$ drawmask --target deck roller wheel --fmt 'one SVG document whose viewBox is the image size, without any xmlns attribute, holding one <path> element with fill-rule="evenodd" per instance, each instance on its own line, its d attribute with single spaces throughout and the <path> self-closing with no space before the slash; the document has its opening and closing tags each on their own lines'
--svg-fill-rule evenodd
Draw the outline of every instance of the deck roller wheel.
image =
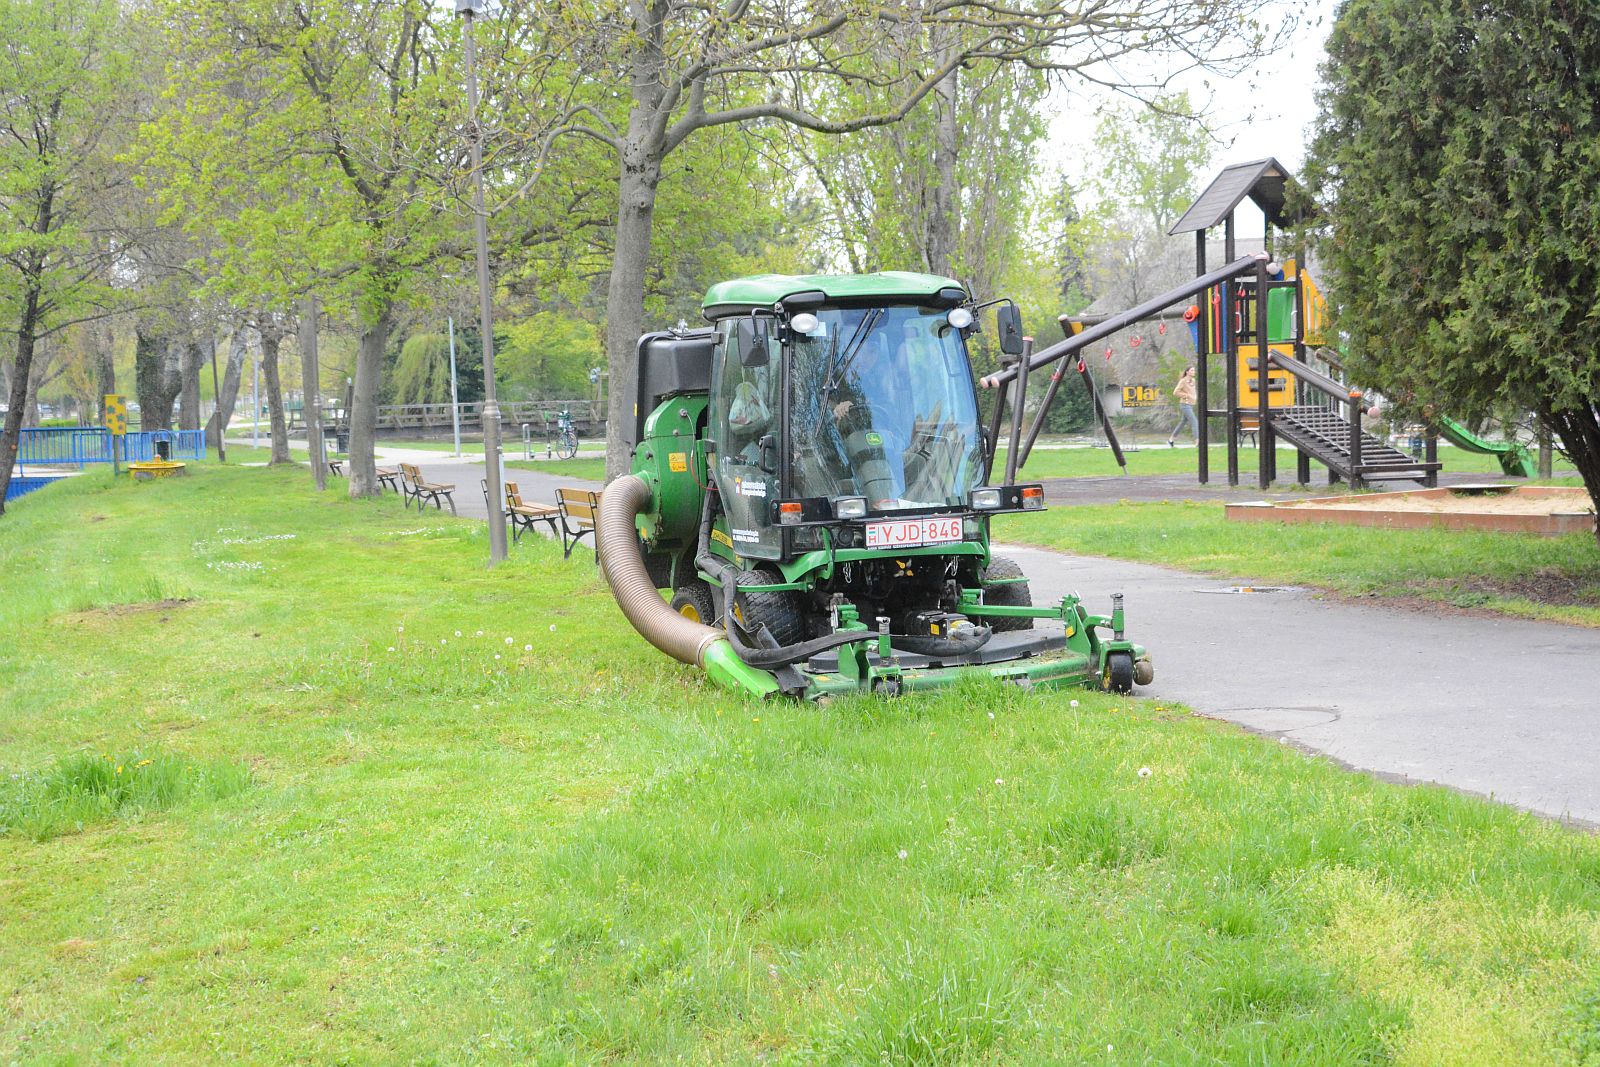
<svg viewBox="0 0 1600 1067">
<path fill-rule="evenodd" d="M 1131 692 L 1134 682 L 1134 663 L 1132 655 L 1126 652 L 1115 652 L 1108 655 L 1102 681 L 1105 689 L 1112 692 L 1125 694 Z"/>
</svg>

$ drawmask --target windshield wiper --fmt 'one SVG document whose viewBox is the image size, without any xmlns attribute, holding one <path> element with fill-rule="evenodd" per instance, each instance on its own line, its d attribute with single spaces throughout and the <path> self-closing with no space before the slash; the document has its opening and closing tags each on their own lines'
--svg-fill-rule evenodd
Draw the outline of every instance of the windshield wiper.
<svg viewBox="0 0 1600 1067">
<path fill-rule="evenodd" d="M 869 310 L 852 333 L 844 354 L 834 371 L 830 373 L 825 394 L 830 398 L 838 387 L 859 349 L 870 333 L 871 328 L 883 313 L 883 308 L 874 308 Z"/>
</svg>

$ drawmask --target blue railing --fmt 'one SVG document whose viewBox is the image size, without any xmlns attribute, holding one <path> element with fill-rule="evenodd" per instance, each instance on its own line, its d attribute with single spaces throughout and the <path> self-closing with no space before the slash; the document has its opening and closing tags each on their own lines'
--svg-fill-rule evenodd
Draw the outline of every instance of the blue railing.
<svg viewBox="0 0 1600 1067">
<path fill-rule="evenodd" d="M 103 427 L 67 427 L 63 428 L 22 428 L 17 463 L 24 465 L 53 466 L 81 466 L 99 463 L 110 464 L 113 458 L 111 433 Z M 156 458 L 156 441 L 170 442 L 170 459 L 205 460 L 206 443 L 204 430 L 156 430 L 127 433 L 117 454 L 124 463 L 146 461 Z"/>
<path fill-rule="evenodd" d="M 7 485 L 4 499 L 9 502 L 21 496 L 60 480 L 60 477 L 26 477 L 14 476 Z"/>
<path fill-rule="evenodd" d="M 126 462 L 140 462 L 156 459 L 155 442 L 163 440 L 170 442 L 170 459 L 204 460 L 206 456 L 205 432 L 201 430 L 186 430 L 170 431 L 159 430 L 126 434 L 123 442 L 122 459 Z"/>
</svg>

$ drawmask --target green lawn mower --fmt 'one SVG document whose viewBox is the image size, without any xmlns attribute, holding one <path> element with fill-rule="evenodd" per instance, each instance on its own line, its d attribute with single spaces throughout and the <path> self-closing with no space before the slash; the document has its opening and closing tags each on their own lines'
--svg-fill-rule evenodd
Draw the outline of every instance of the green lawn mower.
<svg viewBox="0 0 1600 1067">
<path fill-rule="evenodd" d="M 990 483 L 1003 405 L 984 427 L 966 346 L 979 310 L 959 282 L 936 276 L 888 271 L 869 275 L 759 276 L 716 284 L 703 301 L 709 327 L 652 333 L 640 338 L 629 425 L 619 427 L 633 453 L 632 472 L 607 485 L 598 526 L 604 572 L 626 616 L 644 637 L 669 656 L 702 667 L 717 683 L 762 696 L 778 694 L 814 699 L 859 691 L 888 695 L 942 686 L 973 672 L 1028 687 L 1090 686 L 1123 692 L 1154 677 L 1148 653 L 1124 638 L 1120 594 L 1108 615 L 1090 614 L 1073 595 L 1052 606 L 1033 606 L 1027 579 L 1015 562 L 990 554 L 990 517 L 1044 509 L 1041 485 Z M 1015 304 L 997 303 L 996 322 L 1002 352 L 1028 358 Z"/>
</svg>

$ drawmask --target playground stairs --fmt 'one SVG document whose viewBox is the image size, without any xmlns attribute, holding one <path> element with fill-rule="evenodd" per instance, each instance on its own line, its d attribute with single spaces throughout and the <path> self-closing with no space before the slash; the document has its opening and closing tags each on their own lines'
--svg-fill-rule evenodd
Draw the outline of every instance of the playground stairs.
<svg viewBox="0 0 1600 1067">
<path fill-rule="evenodd" d="M 1332 409 L 1313 406 L 1294 406 L 1273 412 L 1272 425 L 1277 436 L 1302 451 L 1354 485 L 1375 481 L 1394 480 L 1412 480 L 1427 483 L 1440 464 L 1420 461 L 1366 432 L 1360 434 L 1360 462 L 1358 467 L 1351 454 L 1351 427 L 1349 421 Z"/>
</svg>

